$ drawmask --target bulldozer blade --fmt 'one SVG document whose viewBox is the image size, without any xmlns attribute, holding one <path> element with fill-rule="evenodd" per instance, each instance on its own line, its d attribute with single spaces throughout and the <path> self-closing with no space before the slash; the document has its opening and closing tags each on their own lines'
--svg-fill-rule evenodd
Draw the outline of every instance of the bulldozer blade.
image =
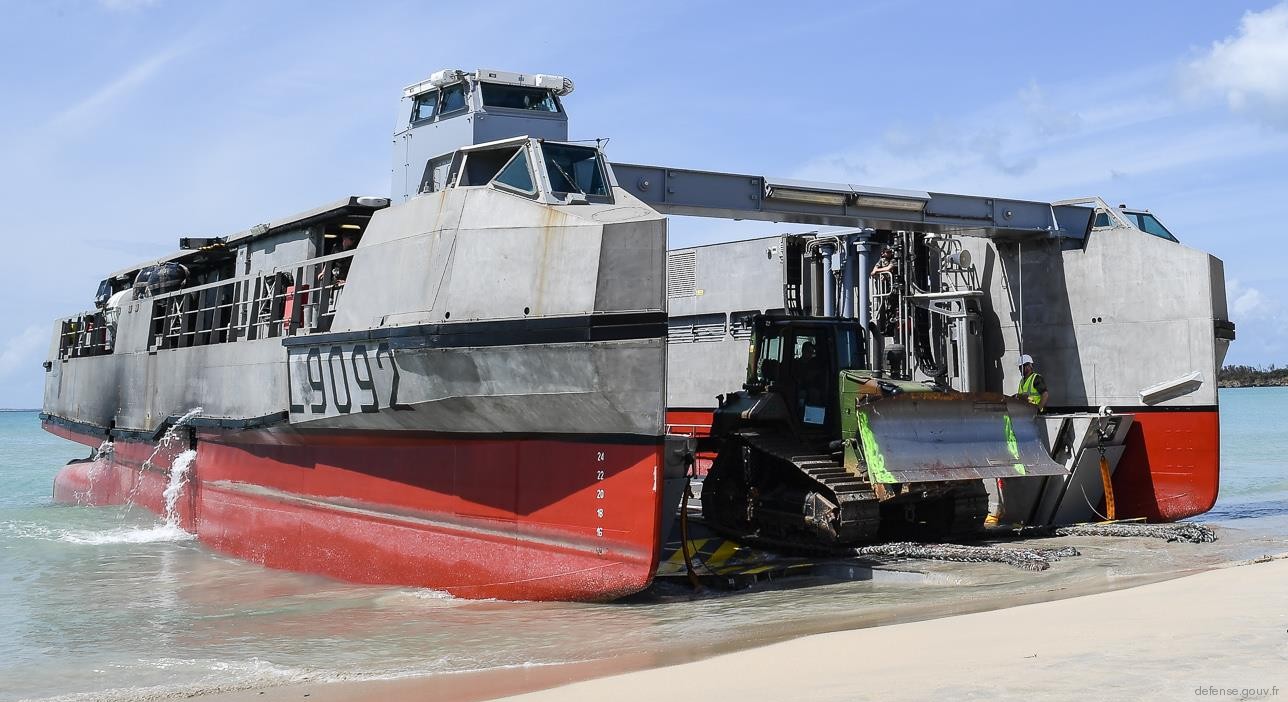
<svg viewBox="0 0 1288 702">
<path fill-rule="evenodd" d="M 857 407 L 859 449 L 874 483 L 901 483 L 1061 475 L 1068 474 L 1063 466 L 1051 459 L 1039 436 L 1036 423 L 1037 409 L 1029 403 L 1000 395 L 978 393 L 964 394 L 936 393 L 904 393 Z"/>
</svg>

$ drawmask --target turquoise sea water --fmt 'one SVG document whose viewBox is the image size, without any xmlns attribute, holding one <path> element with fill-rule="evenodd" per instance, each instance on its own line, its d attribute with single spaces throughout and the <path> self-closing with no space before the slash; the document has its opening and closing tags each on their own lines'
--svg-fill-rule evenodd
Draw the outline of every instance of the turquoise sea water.
<svg viewBox="0 0 1288 702">
<path fill-rule="evenodd" d="M 1221 435 L 1222 479 L 1217 506 L 1201 519 L 1241 527 L 1277 530 L 1281 533 L 1288 533 L 1288 388 L 1241 388 L 1221 390 Z"/>
<path fill-rule="evenodd" d="M 925 588 L 854 583 L 645 604 L 596 605 L 462 601 L 422 589 L 353 586 L 317 577 L 268 570 L 212 553 L 142 509 L 60 507 L 49 500 L 54 473 L 69 460 L 88 456 L 89 450 L 40 431 L 36 413 L 0 412 L 0 702 L 19 699 L 180 699 L 197 692 L 290 682 L 379 678 L 551 664 L 664 649 L 678 641 L 717 644 L 754 632 L 769 632 L 785 623 L 825 629 L 841 610 L 854 611 L 923 599 Z M 1222 486 L 1217 508 L 1199 520 L 1223 525 L 1228 541 L 1288 537 L 1288 388 L 1222 390 Z M 960 598 L 1042 580 L 995 564 L 928 568 Z M 1149 545 L 1082 547 L 1098 564 L 1085 577 L 1103 579 L 1116 568 L 1174 567 L 1178 551 Z M 1212 546 L 1181 547 L 1179 558 L 1214 559 Z"/>
</svg>

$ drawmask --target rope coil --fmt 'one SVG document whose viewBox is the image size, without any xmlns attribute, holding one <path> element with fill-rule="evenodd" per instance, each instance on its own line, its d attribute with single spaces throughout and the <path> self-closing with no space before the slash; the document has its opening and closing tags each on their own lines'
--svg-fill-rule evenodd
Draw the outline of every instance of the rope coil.
<svg viewBox="0 0 1288 702">
<path fill-rule="evenodd" d="M 1052 563 L 1063 558 L 1080 555 L 1079 551 L 1072 547 L 1046 548 L 1006 548 L 994 546 L 968 546 L 949 544 L 928 544 L 912 542 L 895 542 L 855 548 L 854 555 L 924 559 L 957 562 L 991 562 L 1006 563 L 1025 570 L 1040 571 L 1048 569 Z"/>
</svg>

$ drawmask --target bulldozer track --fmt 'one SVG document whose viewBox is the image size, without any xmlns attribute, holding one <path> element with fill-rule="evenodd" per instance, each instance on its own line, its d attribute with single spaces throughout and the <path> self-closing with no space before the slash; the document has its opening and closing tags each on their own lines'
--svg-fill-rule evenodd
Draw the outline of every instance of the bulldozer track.
<svg viewBox="0 0 1288 702">
<path fill-rule="evenodd" d="M 967 538 L 977 536 L 982 529 L 983 521 L 987 517 L 989 497 L 982 487 L 977 490 L 959 493 L 953 496 L 952 508 L 953 512 L 946 533 L 942 535 L 944 539 Z"/>
<path fill-rule="evenodd" d="M 821 454 L 798 440 L 784 435 L 765 435 L 747 432 L 740 437 L 754 449 L 791 465 L 802 475 L 812 481 L 839 508 L 839 519 L 835 525 L 838 544 L 848 544 L 870 540 L 876 537 L 880 523 L 880 508 L 876 495 L 867 481 L 846 470 L 839 460 L 828 454 Z"/>
</svg>

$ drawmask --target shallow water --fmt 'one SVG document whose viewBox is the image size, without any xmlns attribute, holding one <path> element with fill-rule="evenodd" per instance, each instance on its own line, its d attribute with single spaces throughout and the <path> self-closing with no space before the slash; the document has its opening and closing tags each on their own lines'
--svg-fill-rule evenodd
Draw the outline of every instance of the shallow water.
<svg viewBox="0 0 1288 702">
<path fill-rule="evenodd" d="M 1084 553 L 1037 574 L 997 564 L 904 563 L 867 581 L 832 583 L 692 598 L 680 588 L 659 588 L 663 598 L 607 605 L 462 601 L 426 590 L 348 585 L 321 578 L 264 569 L 210 552 L 178 528 L 142 509 L 57 507 L 49 499 L 53 476 L 68 459 L 85 457 L 89 450 L 41 432 L 35 413 L 0 413 L 0 604 L 0 700 L 32 698 L 110 699 L 173 698 L 196 692 L 290 682 L 363 679 L 555 664 L 626 655 L 653 656 L 660 661 L 679 648 L 708 650 L 791 635 L 978 608 L 1000 599 L 1022 601 L 1134 582 L 1288 548 L 1288 389 L 1222 390 L 1222 492 L 1216 508 L 1201 520 L 1221 526 L 1222 541 L 1208 545 L 1168 544 L 1142 539 L 1063 539 Z"/>
</svg>

